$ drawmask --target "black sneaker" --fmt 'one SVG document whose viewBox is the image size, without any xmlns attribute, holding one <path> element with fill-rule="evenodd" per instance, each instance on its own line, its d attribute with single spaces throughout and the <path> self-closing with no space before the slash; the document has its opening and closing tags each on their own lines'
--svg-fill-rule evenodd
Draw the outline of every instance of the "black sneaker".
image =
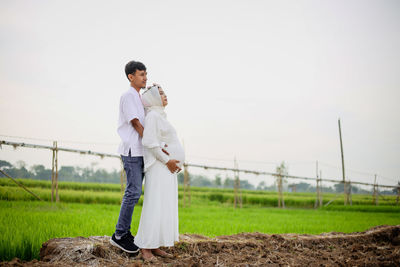
<svg viewBox="0 0 400 267">
<path fill-rule="evenodd" d="M 128 233 L 123 236 L 119 240 L 115 238 L 115 232 L 112 236 L 110 240 L 110 242 L 112 245 L 117 247 L 121 249 L 126 252 L 131 253 L 136 253 L 139 251 L 139 247 L 134 244 L 134 238 L 129 231 Z"/>
</svg>

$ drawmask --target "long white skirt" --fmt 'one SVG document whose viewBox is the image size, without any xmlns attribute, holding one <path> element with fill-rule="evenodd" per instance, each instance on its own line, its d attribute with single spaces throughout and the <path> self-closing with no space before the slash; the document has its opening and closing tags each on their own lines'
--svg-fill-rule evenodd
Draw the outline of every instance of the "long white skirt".
<svg viewBox="0 0 400 267">
<path fill-rule="evenodd" d="M 179 240 L 178 202 L 178 191 L 177 174 L 172 174 L 164 164 L 157 160 L 147 171 L 145 174 L 145 182 L 143 206 L 137 234 L 135 237 L 134 242 L 139 248 L 154 249 L 163 246 L 167 247 L 174 246 L 174 242 Z"/>
</svg>

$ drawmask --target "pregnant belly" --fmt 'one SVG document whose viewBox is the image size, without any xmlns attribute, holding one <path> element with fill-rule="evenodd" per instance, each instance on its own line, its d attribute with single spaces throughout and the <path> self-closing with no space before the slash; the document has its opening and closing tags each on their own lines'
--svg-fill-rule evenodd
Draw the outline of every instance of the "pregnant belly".
<svg viewBox="0 0 400 267">
<path fill-rule="evenodd" d="M 183 148 L 179 142 L 176 142 L 172 143 L 168 143 L 168 147 L 166 149 L 170 155 L 169 154 L 170 159 L 174 159 L 180 161 L 178 165 L 181 167 L 182 167 L 185 160 L 185 154 Z"/>
</svg>

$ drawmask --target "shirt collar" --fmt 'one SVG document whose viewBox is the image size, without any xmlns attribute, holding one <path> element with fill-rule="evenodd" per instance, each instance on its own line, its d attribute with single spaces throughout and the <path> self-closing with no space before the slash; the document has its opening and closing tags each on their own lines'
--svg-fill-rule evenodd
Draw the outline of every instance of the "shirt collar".
<svg viewBox="0 0 400 267">
<path fill-rule="evenodd" d="M 130 86 L 130 88 L 129 92 L 133 92 L 135 94 L 139 95 L 140 98 L 140 94 L 134 87 Z"/>
</svg>

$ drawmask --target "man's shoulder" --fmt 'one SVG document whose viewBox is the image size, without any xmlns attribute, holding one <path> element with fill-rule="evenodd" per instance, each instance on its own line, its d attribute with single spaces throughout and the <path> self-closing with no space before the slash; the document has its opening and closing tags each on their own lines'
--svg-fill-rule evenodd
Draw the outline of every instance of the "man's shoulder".
<svg viewBox="0 0 400 267">
<path fill-rule="evenodd" d="M 132 98 L 130 99 L 135 99 L 139 98 L 139 95 L 134 92 L 130 89 L 122 93 L 121 97 L 121 101 L 123 99 Z"/>
</svg>

